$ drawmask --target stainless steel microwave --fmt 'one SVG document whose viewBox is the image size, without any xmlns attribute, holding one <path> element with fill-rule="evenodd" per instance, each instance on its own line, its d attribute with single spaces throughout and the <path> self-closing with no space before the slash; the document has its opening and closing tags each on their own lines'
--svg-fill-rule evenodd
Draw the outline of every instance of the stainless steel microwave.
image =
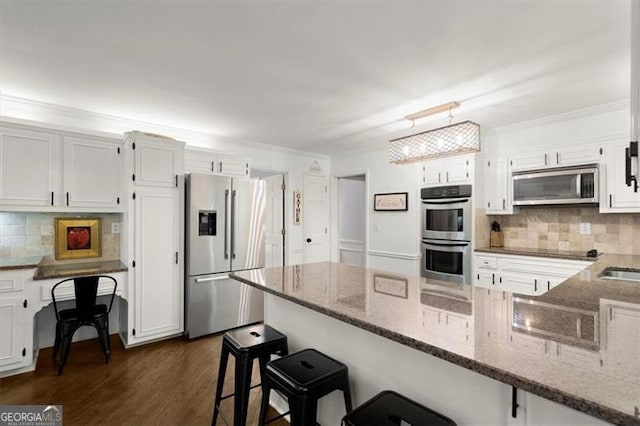
<svg viewBox="0 0 640 426">
<path fill-rule="evenodd" d="M 595 204 L 599 202 L 598 182 L 599 184 L 598 165 L 592 165 L 530 171 L 514 172 L 512 177 L 513 183 L 513 206 L 563 204 L 582 204 L 586 203 Z"/>
</svg>

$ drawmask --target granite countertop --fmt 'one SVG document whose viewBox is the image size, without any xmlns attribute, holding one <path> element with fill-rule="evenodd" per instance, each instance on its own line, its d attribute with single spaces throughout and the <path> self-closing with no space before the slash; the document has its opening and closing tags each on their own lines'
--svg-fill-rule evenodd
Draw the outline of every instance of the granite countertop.
<svg viewBox="0 0 640 426">
<path fill-rule="evenodd" d="M 433 289 L 434 283 L 423 278 L 379 271 L 330 262 L 235 272 L 230 277 L 290 301 L 468 369 L 615 424 L 640 424 L 640 365 L 623 366 L 616 361 L 616 355 L 626 359 L 639 359 L 637 341 L 620 339 L 607 347 L 606 338 L 600 338 L 594 349 L 568 345 L 564 339 L 531 336 L 512 327 L 514 301 L 523 296 L 507 292 L 469 286 L 469 300 L 460 300 L 460 292 L 452 297 L 434 291 L 428 292 L 424 288 Z M 640 285 L 632 282 L 604 280 L 597 277 L 606 266 L 640 268 L 640 256 L 604 254 L 584 270 L 539 297 L 526 296 L 551 305 L 562 315 L 544 317 L 547 322 L 562 324 L 564 312 L 576 309 L 599 313 L 605 304 L 614 302 L 635 312 L 640 311 Z M 424 311 L 436 308 L 446 310 L 465 319 L 471 333 L 440 333 L 431 322 L 423 320 Z M 607 315 L 596 314 L 595 331 L 608 330 Z M 547 342 L 552 345 L 555 356 L 547 354 Z"/>
<path fill-rule="evenodd" d="M 41 261 L 43 256 L 32 256 L 30 257 L 25 257 L 4 259 L 0 259 L 0 270 L 6 270 L 27 269 L 36 268 Z"/>
<path fill-rule="evenodd" d="M 572 260 L 593 261 L 598 260 L 602 253 L 599 253 L 597 257 L 587 257 L 585 251 L 575 251 L 534 248 L 487 247 L 473 249 L 475 252 L 496 254 L 517 255 L 526 256 L 543 257 Z"/>
<path fill-rule="evenodd" d="M 76 263 L 54 264 L 45 265 L 41 264 L 37 269 L 32 280 L 40 280 L 88 275 L 97 275 L 116 272 L 127 271 L 128 267 L 119 260 L 112 260 L 108 261 L 103 261 Z"/>
</svg>

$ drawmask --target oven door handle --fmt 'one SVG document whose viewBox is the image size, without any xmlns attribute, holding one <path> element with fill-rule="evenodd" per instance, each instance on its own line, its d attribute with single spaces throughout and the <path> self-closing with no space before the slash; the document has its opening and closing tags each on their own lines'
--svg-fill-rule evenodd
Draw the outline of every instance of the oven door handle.
<svg viewBox="0 0 640 426">
<path fill-rule="evenodd" d="M 422 202 L 424 204 L 445 205 L 452 204 L 466 203 L 470 201 L 470 199 L 466 198 L 462 199 L 453 199 L 445 201 L 435 201 L 423 199 Z"/>
<path fill-rule="evenodd" d="M 466 247 L 470 245 L 471 244 L 467 242 L 461 243 L 440 243 L 434 242 L 422 241 L 422 244 L 427 245 L 437 246 L 446 247 Z"/>
</svg>

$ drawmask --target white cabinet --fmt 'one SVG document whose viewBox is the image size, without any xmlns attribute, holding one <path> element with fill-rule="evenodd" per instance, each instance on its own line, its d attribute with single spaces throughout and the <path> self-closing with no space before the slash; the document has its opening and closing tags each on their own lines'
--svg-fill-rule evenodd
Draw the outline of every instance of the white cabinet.
<svg viewBox="0 0 640 426">
<path fill-rule="evenodd" d="M 632 187 L 626 186 L 625 175 L 625 148 L 629 146 L 629 141 L 616 141 L 603 144 L 605 159 L 604 170 L 601 170 L 601 191 L 600 212 L 605 213 L 609 212 L 613 213 L 617 212 L 624 213 L 636 213 L 640 212 L 640 191 L 634 192 Z"/>
<path fill-rule="evenodd" d="M 223 154 L 219 152 L 202 148 L 189 148 L 185 150 L 185 173 L 201 173 L 230 176 L 249 176 L 250 169 L 248 160 Z"/>
<path fill-rule="evenodd" d="M 602 156 L 602 151 L 599 144 L 595 143 L 590 143 L 586 144 L 577 144 L 566 146 L 562 146 L 557 148 L 514 155 L 510 157 L 509 165 L 513 171 L 541 169 L 547 168 L 599 163 Z"/>
<path fill-rule="evenodd" d="M 485 191 L 486 203 L 485 208 L 487 214 L 513 214 L 513 209 L 510 188 L 510 175 L 506 158 L 502 157 L 485 160 Z"/>
<path fill-rule="evenodd" d="M 129 181 L 129 218 L 126 242 L 129 264 L 133 267 L 129 285 L 126 330 L 120 330 L 127 344 L 132 345 L 177 335 L 183 331 L 183 230 L 184 226 L 183 209 L 183 183 L 184 143 L 163 138 L 154 138 L 133 133 L 127 133 L 125 141 Z"/>
<path fill-rule="evenodd" d="M 24 346 L 24 324 L 26 312 L 26 307 L 24 295 L 0 294 L 0 371 L 12 369 L 17 367 L 23 364 L 23 360 L 26 356 L 26 349 Z"/>
<path fill-rule="evenodd" d="M 1 152 L 0 158 L 1 166 L 0 202 L 10 210 L 37 211 L 121 211 L 123 203 L 121 199 L 122 165 L 121 145 L 120 141 L 104 138 L 52 130 L 48 131 L 30 127 L 13 125 L 6 123 L 2 125 Z"/>
<path fill-rule="evenodd" d="M 473 183 L 473 178 L 474 154 L 463 155 L 426 161 L 421 168 L 421 181 L 424 186 L 435 186 L 447 184 L 469 184 Z"/>
<path fill-rule="evenodd" d="M 61 195 L 60 186 L 61 186 L 60 175 L 61 166 L 60 139 L 58 135 L 51 133 L 15 129 L 3 124 L 1 129 L 0 146 L 0 201 L 3 206 L 35 206 L 50 207 L 58 203 Z"/>
<path fill-rule="evenodd" d="M 605 305 L 604 313 L 606 324 L 606 359 L 607 369 L 614 371 L 623 371 L 627 377 L 637 377 L 640 373 L 640 309 L 637 304 L 612 302 Z"/>
<path fill-rule="evenodd" d="M 180 197 L 177 189 L 168 189 L 138 187 L 134 207 L 135 247 L 134 256 L 135 266 L 134 270 L 135 314 L 133 325 L 136 341 L 176 334 L 182 332 L 182 281 L 179 264 L 180 248 Z"/>
<path fill-rule="evenodd" d="M 136 132 L 128 132 L 124 141 L 133 149 L 134 169 L 131 179 L 136 186 L 143 186 L 164 187 L 169 188 L 178 186 L 178 176 L 182 174 L 184 159 L 183 147 L 160 139 L 160 140 L 146 136 L 137 135 Z"/>
<path fill-rule="evenodd" d="M 474 261 L 474 277 L 477 286 L 530 295 L 537 295 L 542 294 L 579 272 L 590 264 L 590 262 L 514 255 L 498 255 L 476 254 Z"/>
<path fill-rule="evenodd" d="M 29 272 L 33 274 L 33 270 L 9 270 L 1 272 L 0 281 L 0 372 L 19 368 L 31 363 L 31 345 L 27 345 L 24 337 L 29 334 L 25 332 L 27 309 L 28 303 L 23 290 L 25 278 Z"/>
<path fill-rule="evenodd" d="M 428 306 L 422 306 L 422 332 L 423 336 L 427 342 L 441 346 L 446 349 L 454 351 L 459 354 L 472 353 L 473 350 L 471 344 L 473 342 L 474 330 L 472 321 L 472 317 L 455 312 Z"/>
<path fill-rule="evenodd" d="M 69 137 L 64 136 L 63 156 L 64 172 L 63 176 L 64 200 L 65 205 L 71 207 L 117 208 L 121 202 L 121 144 L 95 140 L 89 138 Z"/>
</svg>

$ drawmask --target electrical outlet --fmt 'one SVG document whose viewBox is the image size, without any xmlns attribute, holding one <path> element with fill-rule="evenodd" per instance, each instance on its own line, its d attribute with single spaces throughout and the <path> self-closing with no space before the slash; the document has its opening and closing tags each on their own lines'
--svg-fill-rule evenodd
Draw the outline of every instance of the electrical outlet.
<svg viewBox="0 0 640 426">
<path fill-rule="evenodd" d="M 580 233 L 583 235 L 587 235 L 591 234 L 591 223 L 580 223 Z"/>
<path fill-rule="evenodd" d="M 114 234 L 119 234 L 120 232 L 120 223 L 112 223 L 111 229 L 111 233 Z"/>
</svg>

